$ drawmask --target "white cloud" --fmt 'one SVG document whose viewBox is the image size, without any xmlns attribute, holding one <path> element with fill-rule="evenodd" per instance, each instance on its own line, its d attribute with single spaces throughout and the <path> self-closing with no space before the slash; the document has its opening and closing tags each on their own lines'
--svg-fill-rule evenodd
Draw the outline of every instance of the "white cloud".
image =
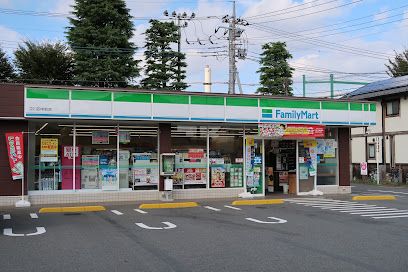
<svg viewBox="0 0 408 272">
<path fill-rule="evenodd" d="M 389 16 L 389 12 L 387 8 L 381 8 L 379 12 L 374 15 L 374 20 L 378 21 L 387 19 Z"/>
<path fill-rule="evenodd" d="M 7 27 L 0 25 L 0 37 L 2 37 L 2 41 L 0 41 L 0 47 L 11 57 L 14 51 L 17 47 L 19 42 L 21 42 L 24 40 L 24 36 L 17 32 Z"/>
</svg>

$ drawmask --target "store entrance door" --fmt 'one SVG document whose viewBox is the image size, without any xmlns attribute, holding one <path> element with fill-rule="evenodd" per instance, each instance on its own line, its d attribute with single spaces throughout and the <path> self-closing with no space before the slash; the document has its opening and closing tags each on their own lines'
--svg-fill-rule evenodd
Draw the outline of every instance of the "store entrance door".
<svg viewBox="0 0 408 272">
<path fill-rule="evenodd" d="M 265 186 L 264 181 L 264 140 L 262 139 L 251 137 L 246 137 L 245 142 L 245 168 L 246 186 L 247 192 L 256 195 L 263 196 L 265 192 L 264 191 Z"/>
<path fill-rule="evenodd" d="M 316 148 L 308 143 L 314 142 L 305 140 L 303 141 L 299 140 L 298 143 L 298 187 L 297 185 L 299 195 L 307 195 L 316 190 L 317 174 L 317 159 Z"/>
</svg>

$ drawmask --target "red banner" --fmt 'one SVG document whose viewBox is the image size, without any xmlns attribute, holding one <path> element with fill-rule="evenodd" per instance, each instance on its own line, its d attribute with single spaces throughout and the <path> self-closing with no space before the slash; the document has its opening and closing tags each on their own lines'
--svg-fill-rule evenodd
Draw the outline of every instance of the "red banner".
<svg viewBox="0 0 408 272">
<path fill-rule="evenodd" d="M 5 134 L 10 166 L 12 177 L 13 180 L 22 179 L 24 174 L 24 154 L 23 137 L 23 133 L 21 132 L 15 132 L 11 133 L 7 133 Z"/>
<path fill-rule="evenodd" d="M 268 124 L 263 123 L 258 125 L 259 131 L 259 135 L 265 137 L 270 137 L 293 138 L 323 138 L 325 135 L 325 126 L 321 125 L 315 125 L 293 124 Z"/>
</svg>

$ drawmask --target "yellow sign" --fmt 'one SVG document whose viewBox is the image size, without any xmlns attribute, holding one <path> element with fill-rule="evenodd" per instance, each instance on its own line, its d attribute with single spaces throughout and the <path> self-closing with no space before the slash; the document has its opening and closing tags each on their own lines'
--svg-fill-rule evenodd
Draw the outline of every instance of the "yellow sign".
<svg viewBox="0 0 408 272">
<path fill-rule="evenodd" d="M 58 160 L 58 139 L 52 138 L 42 138 L 41 141 L 41 148 L 40 153 L 41 161 L 44 162 L 57 162 Z"/>
<path fill-rule="evenodd" d="M 254 144 L 254 138 L 250 137 L 247 137 L 246 140 L 246 145 L 249 146 L 253 146 Z"/>
<path fill-rule="evenodd" d="M 316 147 L 317 145 L 317 141 L 315 140 L 303 140 L 303 143 L 305 148 Z"/>
</svg>

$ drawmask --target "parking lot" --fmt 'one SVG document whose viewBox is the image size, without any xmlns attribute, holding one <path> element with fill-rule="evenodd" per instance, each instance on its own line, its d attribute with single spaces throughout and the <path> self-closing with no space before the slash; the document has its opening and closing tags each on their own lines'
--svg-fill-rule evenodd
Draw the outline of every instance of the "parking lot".
<svg viewBox="0 0 408 272">
<path fill-rule="evenodd" d="M 138 204 L 122 204 L 105 206 L 107 210 L 99 212 L 67 213 L 38 213 L 38 206 L 29 210 L 3 209 L 0 224 L 3 234 L 0 238 L 2 271 L 71 271 L 406 271 L 408 263 L 403 253 L 407 247 L 408 217 L 395 217 L 396 213 L 403 216 L 406 199 L 402 197 L 394 201 L 359 202 L 328 198 L 294 198 L 277 205 L 233 206 L 230 200 L 203 201 L 197 207 L 174 209 L 140 209 Z"/>
</svg>

